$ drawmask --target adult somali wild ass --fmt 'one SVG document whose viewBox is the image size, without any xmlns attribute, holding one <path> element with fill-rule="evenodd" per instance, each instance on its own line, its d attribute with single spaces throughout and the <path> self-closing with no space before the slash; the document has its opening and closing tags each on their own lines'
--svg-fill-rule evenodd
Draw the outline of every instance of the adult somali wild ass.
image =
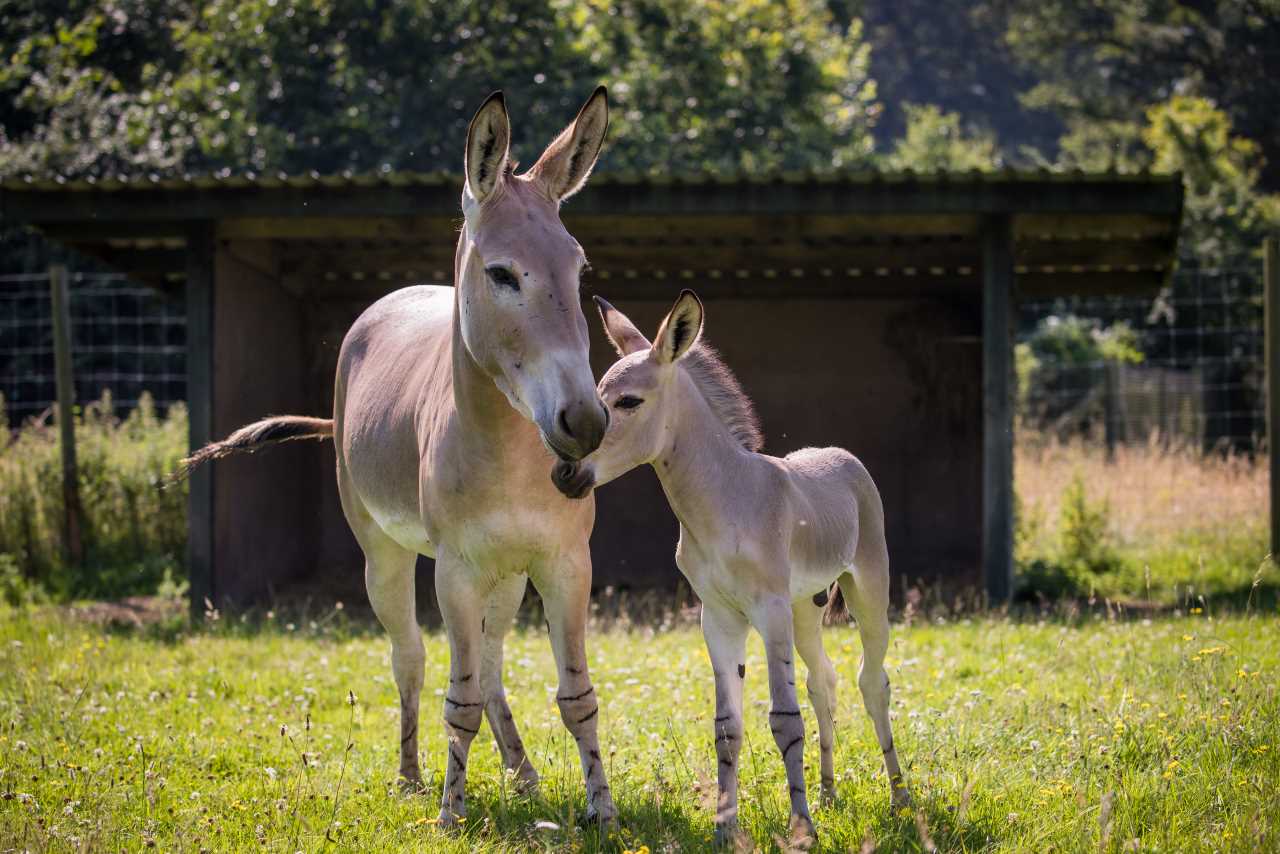
<svg viewBox="0 0 1280 854">
<path fill-rule="evenodd" d="M 601 447 L 580 462 L 559 464 L 554 475 L 564 493 L 578 496 L 640 465 L 652 464 L 681 526 L 676 562 L 703 603 L 702 625 L 717 688 L 714 736 L 718 760 L 719 805 L 716 820 L 717 839 L 731 839 L 737 820 L 737 774 L 742 735 L 742 698 L 747 628 L 754 625 L 765 641 L 771 699 L 770 726 L 786 766 L 792 817 L 812 832 L 803 766 L 804 729 L 794 683 L 793 646 L 809 668 L 807 688 L 818 720 L 823 799 L 834 798 L 833 742 L 836 674 L 821 642 L 822 619 L 831 586 L 837 581 L 858 627 L 864 648 L 858 683 L 882 750 L 894 808 L 910 803 L 892 738 L 889 714 L 889 681 L 882 664 L 888 647 L 889 564 L 881 498 L 865 466 L 846 450 L 807 448 L 779 458 L 759 453 L 763 438 L 753 406 L 730 371 L 701 338 L 704 306 L 686 289 L 662 323 L 652 345 L 623 314 L 596 297 L 606 332 L 621 357 L 599 382 L 599 393 L 614 415 Z"/>
<path fill-rule="evenodd" d="M 607 824 L 617 818 L 597 743 L 597 702 L 589 676 L 584 644 L 591 574 L 588 540 L 594 519 L 594 502 L 565 499 L 548 476 L 554 461 L 580 459 L 598 446 L 608 423 L 588 362 L 588 331 L 578 294 L 585 253 L 559 220 L 559 203 L 583 187 L 595 163 L 608 127 L 607 91 L 600 86 L 529 171 L 517 176 L 509 156 L 510 125 L 501 92 L 488 97 L 469 125 L 465 151 L 464 222 L 455 257 L 454 287 L 411 287 L 394 292 L 367 308 L 347 333 L 338 358 L 333 421 L 284 415 L 256 422 L 193 454 L 190 465 L 282 440 L 333 437 L 337 454 L 337 478 L 344 514 L 366 557 L 366 586 L 374 611 L 391 638 L 393 668 L 401 702 L 400 775 L 408 784 L 421 785 L 417 743 L 420 692 L 424 681 L 424 648 L 415 614 L 414 571 L 418 553 L 436 558 L 435 585 L 452 653 L 443 716 L 449 743 L 440 822 L 449 825 L 465 814 L 465 780 L 469 748 L 486 714 L 506 765 L 528 786 L 537 783 L 501 687 L 503 643 L 530 577 L 542 596 L 559 674 L 558 704 L 564 723 L 577 742 L 587 789 L 587 816 Z"/>
</svg>

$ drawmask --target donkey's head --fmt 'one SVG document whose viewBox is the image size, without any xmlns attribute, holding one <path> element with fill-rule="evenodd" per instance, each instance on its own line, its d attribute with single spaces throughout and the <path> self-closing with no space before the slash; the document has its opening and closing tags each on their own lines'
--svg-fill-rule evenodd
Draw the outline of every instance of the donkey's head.
<svg viewBox="0 0 1280 854">
<path fill-rule="evenodd" d="M 461 332 L 468 354 L 505 395 L 512 406 L 538 426 L 544 443 L 562 460 L 578 460 L 598 447 L 610 417 L 598 397 L 588 359 L 588 330 L 579 299 L 580 276 L 586 260 L 581 246 L 566 230 L 559 217 L 559 203 L 582 188 L 596 162 L 608 125 L 607 92 L 602 85 L 592 94 L 573 122 L 555 139 L 529 171 L 517 176 L 509 157 L 510 125 L 501 92 L 491 95 L 478 110 L 469 127 L 465 157 L 466 180 L 463 194 L 464 234 L 461 239 L 457 287 Z"/>
<path fill-rule="evenodd" d="M 677 420 L 675 404 L 679 362 L 687 356 L 702 335 L 703 304 L 691 290 L 684 290 L 660 326 L 652 344 L 628 318 L 600 297 L 595 298 L 607 335 L 621 358 L 607 371 L 597 387 L 601 397 L 613 414 L 606 437 L 597 451 L 581 463 L 562 463 L 553 470 L 553 480 L 561 491 L 570 497 L 582 497 L 594 487 L 605 484 L 634 468 L 654 461 L 668 445 Z"/>
</svg>

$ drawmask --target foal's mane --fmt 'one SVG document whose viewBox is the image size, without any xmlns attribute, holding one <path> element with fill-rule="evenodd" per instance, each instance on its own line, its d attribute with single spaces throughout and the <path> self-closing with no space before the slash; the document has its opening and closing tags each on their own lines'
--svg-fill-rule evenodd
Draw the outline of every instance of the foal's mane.
<svg viewBox="0 0 1280 854">
<path fill-rule="evenodd" d="M 745 392 L 736 377 L 724 362 L 717 351 L 703 340 L 694 346 L 679 363 L 687 372 L 713 412 L 740 444 L 749 451 L 758 452 L 764 445 L 764 434 L 754 404 Z"/>
</svg>

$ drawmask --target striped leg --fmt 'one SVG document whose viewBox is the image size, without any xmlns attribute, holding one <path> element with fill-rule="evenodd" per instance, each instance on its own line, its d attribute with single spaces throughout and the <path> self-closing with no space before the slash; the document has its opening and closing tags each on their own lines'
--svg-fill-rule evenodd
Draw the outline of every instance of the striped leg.
<svg viewBox="0 0 1280 854">
<path fill-rule="evenodd" d="M 791 602 L 779 596 L 762 603 L 757 619 L 764 641 L 770 687 L 771 707 L 769 714 L 770 727 L 785 765 L 791 804 L 791 823 L 798 823 L 812 835 L 813 825 L 808 806 L 803 761 L 804 727 L 794 682 L 794 636 Z"/>
<path fill-rule="evenodd" d="M 835 798 L 835 785 L 833 755 L 834 739 L 834 714 L 836 706 L 836 671 L 823 646 L 821 634 L 823 609 L 807 599 L 792 606 L 796 648 L 808 667 L 807 690 L 818 721 L 820 751 L 822 796 L 823 803 L 830 803 Z"/>
<path fill-rule="evenodd" d="M 748 624 L 742 614 L 704 602 L 701 621 L 715 680 L 716 704 L 713 732 L 718 764 L 718 802 L 715 820 L 715 838 L 717 846 L 733 843 L 738 821 L 738 764 L 743 735 L 742 700 L 745 675 L 745 646 Z"/>
<path fill-rule="evenodd" d="M 538 787 L 539 777 L 528 758 L 506 698 L 502 683 L 503 651 L 504 638 L 522 602 L 527 579 L 524 575 L 501 580 L 490 594 L 481 628 L 483 636 L 483 650 L 481 659 L 480 676 L 485 715 L 497 742 L 506 768 L 516 773 L 520 788 L 528 792 Z"/>
<path fill-rule="evenodd" d="M 617 822 L 617 812 L 607 780 L 597 735 L 599 704 L 589 676 L 585 647 L 585 634 L 589 603 L 591 574 L 589 553 L 584 546 L 568 566 L 555 567 L 539 586 L 545 604 L 553 649 L 559 673 L 557 700 L 563 722 L 578 745 L 587 794 L 587 819 L 608 826 Z"/>
<path fill-rule="evenodd" d="M 360 539 L 366 558 L 365 574 L 367 593 L 375 614 L 389 635 L 392 646 L 392 667 L 399 694 L 401 719 L 399 776 L 404 787 L 412 790 L 421 786 L 418 753 L 418 735 L 420 694 L 424 679 L 424 649 L 415 611 L 414 574 L 417 555 L 402 548 L 378 532 L 365 530 Z"/>
<path fill-rule="evenodd" d="M 859 673 L 858 682 L 868 713 L 872 720 L 890 784 L 892 809 L 910 807 L 911 799 L 903 777 L 894 742 L 889 715 L 890 685 L 888 674 L 884 671 L 883 662 L 888 648 L 889 626 L 887 614 L 887 570 L 882 591 L 875 575 L 866 577 L 865 590 L 863 584 L 864 574 L 856 569 L 857 579 L 847 573 L 841 576 L 840 585 L 851 612 L 857 623 L 863 646 L 863 658 Z"/>
<path fill-rule="evenodd" d="M 443 711 L 448 754 L 439 822 L 441 826 L 453 826 L 465 813 L 465 781 L 470 746 L 479 729 L 483 714 L 479 670 L 482 636 L 481 627 L 484 599 L 474 586 L 471 568 L 455 558 L 445 555 L 442 551 L 438 558 L 435 572 L 437 594 L 450 646 L 450 673 Z"/>
</svg>

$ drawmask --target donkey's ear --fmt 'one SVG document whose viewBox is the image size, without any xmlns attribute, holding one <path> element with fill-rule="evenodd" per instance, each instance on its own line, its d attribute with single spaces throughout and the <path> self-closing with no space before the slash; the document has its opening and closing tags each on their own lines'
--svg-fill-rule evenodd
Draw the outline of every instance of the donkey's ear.
<svg viewBox="0 0 1280 854">
<path fill-rule="evenodd" d="M 606 334 L 619 356 L 626 356 L 632 353 L 648 349 L 651 345 L 648 340 L 627 317 L 602 298 L 596 295 L 594 299 L 600 314 Z"/>
<path fill-rule="evenodd" d="M 469 126 L 465 154 L 465 171 L 468 190 L 477 202 L 483 202 L 491 196 L 498 183 L 503 180 L 507 165 L 510 139 L 510 126 L 502 91 L 497 91 L 490 95 L 477 111 Z"/>
<path fill-rule="evenodd" d="M 672 363 L 683 357 L 699 339 L 702 331 L 704 310 L 700 300 L 693 291 L 685 289 L 681 293 L 670 312 L 659 327 L 653 347 L 659 361 L 665 363 Z"/>
<path fill-rule="evenodd" d="M 573 121 L 547 148 L 534 166 L 530 168 L 529 174 L 542 185 L 553 199 L 560 201 L 576 193 L 585 183 L 595 164 L 607 131 L 609 120 L 606 86 L 601 85 L 592 94 Z"/>
</svg>

